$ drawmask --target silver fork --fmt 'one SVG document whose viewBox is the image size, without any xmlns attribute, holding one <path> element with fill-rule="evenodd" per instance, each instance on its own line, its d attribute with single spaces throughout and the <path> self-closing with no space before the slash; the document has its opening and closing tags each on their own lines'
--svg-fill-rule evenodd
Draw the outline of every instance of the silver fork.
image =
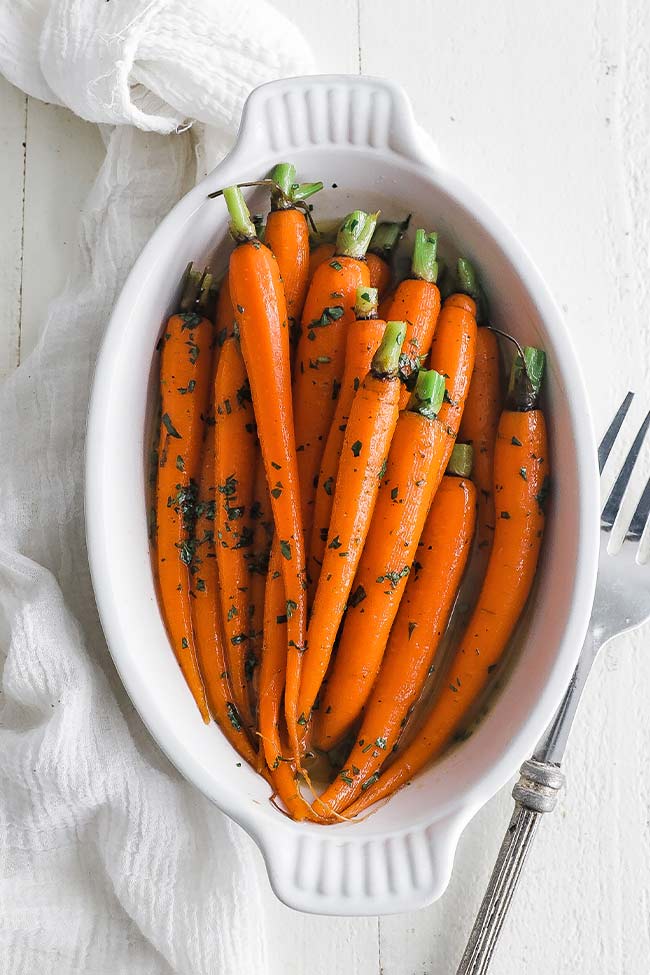
<svg viewBox="0 0 650 975">
<path fill-rule="evenodd" d="M 602 511 L 599 565 L 594 605 L 586 638 L 570 684 L 552 722 L 537 747 L 533 757 L 522 764 L 520 778 L 513 789 L 515 807 L 465 951 L 456 975 L 484 975 L 487 971 L 524 864 L 542 815 L 554 809 L 564 778 L 560 767 L 580 698 L 593 663 L 599 651 L 614 637 L 635 628 L 650 619 L 650 564 L 639 563 L 639 546 L 650 512 L 650 479 L 647 484 L 628 527 L 620 552 L 615 556 L 608 554 L 608 541 L 626 492 L 650 423 L 650 412 L 640 427 Z M 628 393 L 601 442 L 598 453 L 599 467 L 601 475 L 634 397 Z"/>
</svg>

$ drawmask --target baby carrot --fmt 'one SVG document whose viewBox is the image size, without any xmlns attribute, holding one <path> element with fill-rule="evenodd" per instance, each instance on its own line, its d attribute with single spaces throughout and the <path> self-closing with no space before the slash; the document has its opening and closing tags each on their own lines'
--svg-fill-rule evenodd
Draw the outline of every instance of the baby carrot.
<svg viewBox="0 0 650 975">
<path fill-rule="evenodd" d="M 351 324 L 347 334 L 344 371 L 335 412 L 324 449 L 315 496 L 313 521 L 310 546 L 308 552 L 309 586 L 310 599 L 313 600 L 322 564 L 333 501 L 334 489 L 345 432 L 355 394 L 370 368 L 373 357 L 378 348 L 387 323 L 376 318 L 377 298 L 377 289 L 361 287 L 357 290 L 356 309 L 357 321 Z"/>
<path fill-rule="evenodd" d="M 315 598 L 308 630 L 308 648 L 304 657 L 298 708 L 301 715 L 308 719 L 328 666 L 337 632 L 342 618 L 371 521 L 378 493 L 381 473 L 397 421 L 400 387 L 398 368 L 405 327 L 404 323 L 389 322 L 370 369 L 354 398 L 343 442 L 321 575 Z"/>
<path fill-rule="evenodd" d="M 398 284 L 386 313 L 389 319 L 399 319 L 407 322 L 407 333 L 405 342 L 402 371 L 404 379 L 415 374 L 429 351 L 440 312 L 440 294 L 436 284 L 438 270 L 437 255 L 437 234 L 418 229 L 416 233 L 411 266 L 411 276 Z M 404 409 L 410 392 L 406 388 L 402 394 L 400 407 Z"/>
<path fill-rule="evenodd" d="M 464 294 L 456 293 L 447 298 L 443 305 L 431 346 L 429 360 L 429 366 L 447 377 L 445 396 L 439 415 L 440 421 L 446 425 L 452 437 L 457 436 L 475 364 L 477 327 L 475 318 L 476 306 L 473 299 Z"/>
<path fill-rule="evenodd" d="M 282 571 L 282 558 L 277 537 L 272 546 L 268 570 L 264 611 L 264 633 L 259 686 L 259 733 L 266 762 L 269 769 L 274 787 L 292 818 L 298 821 L 317 818 L 300 794 L 295 766 L 290 756 L 284 753 L 280 728 L 282 713 L 281 702 L 284 689 L 287 661 L 287 625 L 286 602 Z"/>
<path fill-rule="evenodd" d="M 465 458 L 461 468 L 454 464 L 454 470 L 462 470 L 462 476 L 453 476 L 448 472 L 443 478 L 426 521 L 416 555 L 390 636 L 384 658 L 353 747 L 341 772 L 321 797 L 324 809 L 340 813 L 371 784 L 384 761 L 395 750 L 409 716 L 420 696 L 448 622 L 470 553 L 476 519 L 476 489 L 468 477 L 471 470 L 471 447 L 468 464 Z M 460 450 L 459 444 L 452 453 L 452 460 Z"/>
<path fill-rule="evenodd" d="M 271 193 L 271 210 L 267 218 L 265 233 L 265 242 L 270 248 L 276 258 L 283 283 L 291 332 L 294 336 L 299 326 L 307 289 L 309 270 L 309 227 L 304 211 L 295 206 L 323 188 L 322 183 L 296 184 L 296 167 L 287 163 L 279 163 L 273 169 L 269 177 L 278 185 Z"/>
<path fill-rule="evenodd" d="M 334 258 L 317 269 L 308 290 L 302 317 L 302 330 L 296 354 L 293 389 L 295 435 L 301 496 L 301 515 L 306 538 L 310 539 L 315 487 L 326 439 L 336 407 L 343 373 L 347 328 L 355 319 L 355 303 L 357 288 L 369 285 L 369 275 L 364 256 L 376 222 L 376 216 L 354 210 L 344 221 L 339 231 Z"/>
<path fill-rule="evenodd" d="M 402 595 L 429 508 L 442 478 L 453 443 L 445 427 L 437 418 L 444 394 L 445 380 L 435 371 L 420 371 L 408 408 L 400 413 L 389 452 L 366 542 L 353 585 L 339 647 L 318 712 L 314 740 L 318 747 L 328 750 L 341 739 L 359 716 L 368 698 L 381 663 L 388 638 Z"/>
<path fill-rule="evenodd" d="M 496 436 L 503 401 L 499 350 L 496 334 L 485 326 L 477 329 L 476 356 L 474 369 L 459 430 L 460 438 L 474 446 L 474 460 L 472 478 L 478 489 L 478 508 L 477 535 L 478 547 L 486 561 L 491 547 L 494 531 L 495 517 L 493 486 L 493 465 Z M 462 290 L 474 296 L 478 291 L 475 273 L 470 264 L 461 258 L 459 262 L 459 274 L 462 284 Z"/>
<path fill-rule="evenodd" d="M 215 381 L 215 478 L 217 490 L 215 524 L 217 545 L 216 549 L 222 618 L 229 675 L 238 712 L 247 729 L 253 725 L 246 674 L 246 665 L 251 626 L 250 617 L 249 578 L 246 555 L 252 544 L 251 510 L 256 453 L 255 446 L 255 427 L 250 388 L 238 338 L 232 336 L 226 340 L 221 351 Z"/>
<path fill-rule="evenodd" d="M 207 317 L 205 305 L 209 295 L 211 278 L 193 273 L 189 266 L 179 312 L 168 319 L 163 338 L 160 368 L 161 417 L 159 437 L 156 495 L 156 517 L 157 531 L 155 555 L 161 608 L 170 641 L 186 681 L 204 720 L 209 722 L 209 711 L 202 679 L 199 671 L 191 617 L 189 567 L 192 563 L 197 484 L 204 431 L 204 416 L 207 411 L 212 364 L 213 322 Z"/>
<path fill-rule="evenodd" d="M 545 503 L 548 490 L 548 449 L 544 416 L 537 406 L 544 365 L 544 353 L 528 347 L 524 352 L 525 368 L 520 357 L 515 360 L 506 407 L 500 419 L 494 456 L 494 483 L 497 515 L 493 544 L 483 585 L 475 608 L 456 652 L 447 668 L 441 691 L 417 736 L 395 763 L 346 810 L 346 815 L 354 815 L 400 788 L 430 761 L 438 756 L 458 732 L 471 707 L 485 688 L 509 641 L 527 600 L 534 580 L 545 523 Z"/>
<path fill-rule="evenodd" d="M 269 493 L 264 466 L 258 444 L 256 450 L 253 501 L 251 506 L 252 544 L 246 555 L 251 619 L 250 624 L 250 637 L 246 662 L 246 674 L 249 685 L 249 696 L 251 700 L 251 709 L 255 714 L 257 696 L 258 670 L 261 656 L 265 591 L 269 556 L 274 527 Z"/>
<path fill-rule="evenodd" d="M 287 626 L 288 644 L 285 704 L 290 741 L 295 757 L 299 761 L 298 715 L 297 708 L 302 653 L 305 648 L 306 618 L 306 570 L 298 472 L 294 434 L 290 373 L 288 324 L 284 294 L 276 260 L 269 248 L 259 243 L 240 189 L 232 187 L 223 191 L 231 217 L 231 231 L 238 243 L 230 258 L 229 281 L 242 352 L 249 380 L 260 445 L 268 484 L 280 482 L 279 489 L 271 494 L 271 504 L 280 552 L 288 621 Z"/>
<path fill-rule="evenodd" d="M 228 672 L 219 607 L 220 599 L 215 544 L 215 427 L 209 427 L 206 432 L 200 474 L 195 534 L 196 544 L 190 569 L 192 581 L 191 608 L 198 663 L 204 686 L 210 712 L 228 741 L 249 764 L 257 767 L 257 757 L 245 732 L 243 722 L 236 705 Z"/>
</svg>

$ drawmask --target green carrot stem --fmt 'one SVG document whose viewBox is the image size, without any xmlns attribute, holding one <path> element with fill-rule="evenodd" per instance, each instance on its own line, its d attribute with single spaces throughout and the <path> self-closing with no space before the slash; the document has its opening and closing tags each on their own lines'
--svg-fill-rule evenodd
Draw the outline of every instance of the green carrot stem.
<svg viewBox="0 0 650 975">
<path fill-rule="evenodd" d="M 370 214 L 360 210 L 355 210 L 346 217 L 338 231 L 335 251 L 338 256 L 345 256 L 358 259 L 364 258 L 371 240 L 376 224 L 378 213 Z"/>
<path fill-rule="evenodd" d="M 230 218 L 230 232 L 234 239 L 239 243 L 256 239 L 256 230 L 251 218 L 241 190 L 239 186 L 231 186 L 223 190 L 223 195 L 226 202 Z"/>
<path fill-rule="evenodd" d="M 448 264 L 443 257 L 437 257 L 438 269 L 438 278 L 437 282 L 442 302 L 456 291 L 456 283 L 454 280 L 454 276 L 451 272 Z"/>
<path fill-rule="evenodd" d="M 418 413 L 433 420 L 437 415 L 442 405 L 445 391 L 445 380 L 443 376 L 434 370 L 419 370 L 417 377 L 416 384 L 407 405 L 407 410 Z"/>
<path fill-rule="evenodd" d="M 507 400 L 507 409 L 524 412 L 532 410 L 536 408 L 540 392 L 545 366 L 546 357 L 544 351 L 533 347 L 525 347 L 523 351 L 523 360 L 520 353 L 517 353 L 511 369 Z"/>
<path fill-rule="evenodd" d="M 315 194 L 323 189 L 323 185 L 322 181 L 317 181 L 315 182 L 299 184 L 293 188 L 291 196 L 292 199 L 295 203 L 303 201 Z"/>
<path fill-rule="evenodd" d="M 289 163 L 279 163 L 273 169 L 269 177 L 277 186 L 271 190 L 271 204 L 273 210 L 290 208 L 296 203 L 303 201 L 323 188 L 322 182 L 300 184 L 296 182 L 296 169 L 294 165 Z"/>
<path fill-rule="evenodd" d="M 260 214 L 253 214 L 251 219 L 255 228 L 257 237 L 260 241 L 264 242 L 265 229 L 264 216 Z"/>
<path fill-rule="evenodd" d="M 412 278 L 421 279 L 432 283 L 436 282 L 438 273 L 437 252 L 438 235 L 434 232 L 428 233 L 422 229 L 417 229 L 412 258 L 411 270 Z"/>
<path fill-rule="evenodd" d="M 481 285 L 476 271 L 472 263 L 465 258 L 460 257 L 457 262 L 457 273 L 458 285 L 460 292 L 468 295 L 476 302 L 477 310 L 477 322 L 480 326 L 486 322 L 488 315 L 487 299 Z"/>
<path fill-rule="evenodd" d="M 194 306 L 199 295 L 200 285 L 202 274 L 200 272 L 193 270 L 193 265 L 191 261 L 186 267 L 183 276 L 181 284 L 181 296 L 178 307 L 181 312 L 189 311 Z"/>
<path fill-rule="evenodd" d="M 357 319 L 371 319 L 377 317 L 378 299 L 378 290 L 375 288 L 362 286 L 356 290 L 355 311 Z"/>
<path fill-rule="evenodd" d="M 270 179 L 276 183 L 280 192 L 273 189 L 271 193 L 272 205 L 274 209 L 281 208 L 285 208 L 291 206 L 291 195 L 292 189 L 296 183 L 296 169 L 294 165 L 290 163 L 279 163 L 272 170 L 270 174 Z"/>
<path fill-rule="evenodd" d="M 459 257 L 457 263 L 457 274 L 460 291 L 478 301 L 480 292 L 480 288 L 477 275 L 474 267 L 465 257 Z"/>
<path fill-rule="evenodd" d="M 446 474 L 462 477 L 468 477 L 471 475 L 473 462 L 473 448 L 471 444 L 461 443 L 456 443 L 453 448 L 449 462 L 446 470 Z"/>
<path fill-rule="evenodd" d="M 377 225 L 371 240 L 368 250 L 389 262 L 393 253 L 403 234 L 402 223 L 383 221 L 377 224 Z"/>
<path fill-rule="evenodd" d="M 201 277 L 200 292 L 197 301 L 197 309 L 202 315 L 207 315 L 212 306 L 213 291 L 212 287 L 213 283 L 213 275 L 206 270 Z"/>
<path fill-rule="evenodd" d="M 371 365 L 371 370 L 374 375 L 381 378 L 392 378 L 398 375 L 400 356 L 406 332 L 406 323 L 398 321 L 392 321 L 387 323 L 381 342 L 373 358 Z"/>
</svg>

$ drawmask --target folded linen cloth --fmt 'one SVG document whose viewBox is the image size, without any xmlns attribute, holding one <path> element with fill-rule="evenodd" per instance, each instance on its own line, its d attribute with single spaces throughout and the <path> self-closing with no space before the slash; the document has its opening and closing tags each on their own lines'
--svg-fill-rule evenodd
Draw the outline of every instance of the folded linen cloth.
<svg viewBox="0 0 650 975">
<path fill-rule="evenodd" d="M 29 94 L 70 108 L 85 119 L 102 124 L 107 154 L 81 217 L 77 252 L 65 292 L 51 305 L 38 348 L 0 388 L 0 658 L 3 664 L 0 714 L 0 971 L 5 975 L 89 973 L 261 973 L 268 972 L 262 903 L 266 893 L 253 843 L 177 774 L 150 740 L 119 684 L 100 630 L 89 579 L 83 528 L 83 460 L 87 400 L 98 346 L 114 300 L 133 261 L 157 224 L 196 178 L 196 151 L 218 157 L 232 144 L 244 98 L 253 86 L 270 78 L 310 71 L 310 56 L 298 31 L 263 0 L 7 0 L 0 7 L 0 72 Z"/>
</svg>

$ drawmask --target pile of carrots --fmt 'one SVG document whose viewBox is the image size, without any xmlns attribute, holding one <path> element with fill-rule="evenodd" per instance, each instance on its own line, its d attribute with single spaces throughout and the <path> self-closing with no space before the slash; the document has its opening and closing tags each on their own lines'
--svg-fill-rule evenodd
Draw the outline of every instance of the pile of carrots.
<svg viewBox="0 0 650 975">
<path fill-rule="evenodd" d="M 517 346 L 507 388 L 503 389 L 497 333 L 487 323 L 485 300 L 470 262 L 443 269 L 436 234 L 417 229 L 409 277 L 394 281 L 394 256 L 406 223 L 377 222 L 378 215 L 356 210 L 344 218 L 335 240 L 318 239 L 307 199 L 321 188 L 321 183 L 298 184 L 294 166 L 282 162 L 260 184 L 270 188 L 270 213 L 254 223 L 238 185 L 223 190 L 235 246 L 218 289 L 209 273 L 186 272 L 178 312 L 168 320 L 160 343 L 160 407 L 152 545 L 161 608 L 173 650 L 204 721 L 214 719 L 240 757 L 267 778 L 274 798 L 293 819 L 329 823 L 352 818 L 397 790 L 465 733 L 493 679 L 532 588 L 542 541 L 549 476 L 545 421 L 538 404 L 544 369 L 544 352 Z M 441 661 L 439 652 L 470 557 L 481 584 L 463 631 Z"/>
</svg>

